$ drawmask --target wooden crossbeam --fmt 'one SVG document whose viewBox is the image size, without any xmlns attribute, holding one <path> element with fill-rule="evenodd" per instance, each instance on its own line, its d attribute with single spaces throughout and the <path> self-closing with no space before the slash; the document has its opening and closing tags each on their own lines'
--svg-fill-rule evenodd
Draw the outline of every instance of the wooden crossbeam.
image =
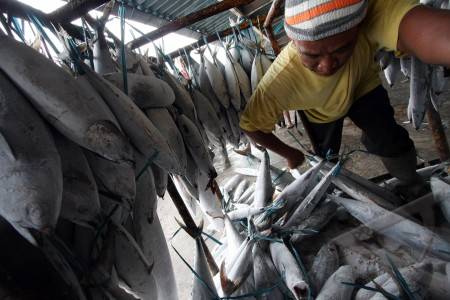
<svg viewBox="0 0 450 300">
<path fill-rule="evenodd" d="M 224 1 L 214 4 L 205 8 L 201 10 L 179 18 L 159 28 L 128 43 L 127 46 L 132 49 L 140 47 L 165 35 L 183 28 L 191 25 L 197 22 L 225 11 L 235 7 L 248 4 L 254 0 L 224 0 Z"/>
<path fill-rule="evenodd" d="M 87 13 L 92 10 L 110 1 L 111 0 L 77 0 L 75 1 L 69 1 L 67 4 L 51 13 L 47 16 L 50 20 L 56 23 L 68 23 L 79 18 Z"/>
</svg>

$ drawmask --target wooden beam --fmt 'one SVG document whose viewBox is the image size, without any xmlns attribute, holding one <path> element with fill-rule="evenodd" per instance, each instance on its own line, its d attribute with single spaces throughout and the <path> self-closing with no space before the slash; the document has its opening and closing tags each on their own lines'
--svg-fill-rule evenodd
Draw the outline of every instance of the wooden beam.
<svg viewBox="0 0 450 300">
<path fill-rule="evenodd" d="M 56 23 L 68 23 L 79 18 L 87 13 L 92 10 L 110 1 L 111 0 L 72 0 L 62 7 L 49 14 L 48 17 L 50 20 Z"/>
<path fill-rule="evenodd" d="M 224 0 L 224 1 L 214 4 L 205 8 L 201 10 L 188 15 L 177 19 L 160 28 L 136 39 L 126 45 L 132 49 L 140 47 L 165 35 L 191 25 L 197 22 L 225 11 L 235 7 L 251 3 L 254 0 Z"/>
<path fill-rule="evenodd" d="M 270 8 L 265 21 L 263 27 L 267 28 L 268 27 L 271 25 L 275 17 L 281 15 L 281 7 L 284 2 L 284 0 L 273 0 L 272 4 Z"/>
<path fill-rule="evenodd" d="M 205 45 L 205 41 L 201 38 L 200 40 L 185 47 L 174 51 L 168 54 L 167 55 L 173 58 L 178 57 L 180 53 L 184 53 L 185 50 L 188 54 L 193 48 L 195 48 Z M 233 28 L 229 28 L 224 30 L 218 33 L 221 38 L 228 36 L 233 34 Z M 217 34 L 212 34 L 206 37 L 207 44 L 218 40 L 218 38 Z M 265 18 L 265 16 L 259 16 L 252 19 L 251 18 L 251 22 L 253 22 L 253 24 L 257 24 L 258 20 L 258 18 L 260 23 L 264 22 Z M 240 30 L 244 30 L 250 27 L 251 23 L 247 21 L 246 21 L 239 25 Z"/>
<path fill-rule="evenodd" d="M 16 0 L 0 0 L 0 11 L 12 16 L 28 20 L 28 14 L 31 14 L 39 18 L 43 23 L 43 25 L 49 28 L 52 28 L 51 24 L 51 20 L 49 19 L 47 14 L 28 5 L 20 2 Z M 61 23 L 62 27 L 66 30 L 68 34 L 72 36 L 81 40 L 84 39 L 81 28 L 72 24 L 68 23 Z"/>
</svg>

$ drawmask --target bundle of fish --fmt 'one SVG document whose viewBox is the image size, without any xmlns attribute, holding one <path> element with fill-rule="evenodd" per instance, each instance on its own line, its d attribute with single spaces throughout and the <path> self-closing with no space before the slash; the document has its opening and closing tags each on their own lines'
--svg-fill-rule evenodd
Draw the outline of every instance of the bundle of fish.
<svg viewBox="0 0 450 300">
<path fill-rule="evenodd" d="M 433 192 L 406 204 L 390 191 L 345 169 L 340 163 L 334 164 L 315 157 L 311 158 L 311 168 L 296 178 L 284 179 L 290 182 L 284 186 L 272 183 L 277 169 L 271 166 L 268 153 L 263 150 L 261 160 L 250 154 L 248 158 L 258 165 L 257 172 L 241 171 L 224 184 L 222 192 L 225 196 L 223 215 L 224 227 L 223 234 L 213 252 L 216 264 L 221 267 L 217 273 L 212 273 L 203 248 L 196 235 L 196 254 L 193 268 L 195 272 L 191 299 L 331 299 L 448 299 L 450 295 L 448 288 L 450 273 L 450 237 L 446 231 L 449 223 L 450 178 L 444 171 L 446 166 L 440 165 L 419 170 L 420 174 L 430 180 Z M 445 218 L 435 218 L 426 211 L 442 214 Z M 423 225 L 415 218 L 419 212 L 422 216 Z M 256 180 L 251 180 L 248 176 L 256 176 Z"/>
<path fill-rule="evenodd" d="M 376 57 L 390 87 L 394 85 L 400 74 L 403 74 L 410 82 L 410 94 L 407 112 L 408 119 L 416 130 L 420 129 L 424 119 L 426 111 L 431 104 L 436 111 L 440 110 L 442 98 L 441 95 L 447 88 L 449 79 L 445 76 L 445 67 L 437 65 L 429 65 L 424 63 L 414 56 L 403 56 L 399 58 L 395 56 L 394 52 L 387 52 L 382 50 L 378 52 Z M 422 4 L 441 9 L 450 9 L 450 1 L 446 0 L 420 0 Z"/>
<path fill-rule="evenodd" d="M 239 138 L 237 110 L 230 106 L 227 87 L 210 89 L 215 93 L 206 98 L 196 87 L 188 89 L 161 65 L 150 64 L 147 58 L 126 50 L 126 69 L 114 60 L 104 35 L 106 16 L 93 25 L 97 35 L 93 43 L 93 70 L 75 57 L 68 65 L 76 66 L 77 71 L 60 67 L 33 49 L 0 33 L 2 55 L 9 58 L 0 64 L 0 98 L 2 105 L 0 124 L 0 158 L 2 162 L 0 216 L 9 223 L 2 222 L 2 231 L 20 244 L 19 234 L 35 247 L 21 244 L 31 253 L 45 253 L 39 261 L 52 264 L 68 288 L 67 299 L 133 299 L 129 294 L 142 299 L 177 299 L 177 290 L 167 246 L 156 211 L 158 197 L 164 197 L 170 175 L 189 207 L 199 206 L 217 230 L 223 229 L 223 214 L 214 194 L 205 188 L 217 175 L 207 140 L 215 138 L 222 143 L 225 137 L 233 136 L 236 142 Z M 206 63 L 208 84 L 220 81 L 215 77 L 222 74 L 211 64 Z M 72 49 L 68 48 L 62 59 L 67 60 Z M 66 36 L 61 32 L 61 39 L 67 44 Z M 20 257 L 12 255 L 11 259 L 17 262 Z M 127 85 L 122 78 L 126 71 Z M 26 296 L 17 291 L 17 298 Z M 11 232 L 9 224 L 16 230 Z"/>
</svg>

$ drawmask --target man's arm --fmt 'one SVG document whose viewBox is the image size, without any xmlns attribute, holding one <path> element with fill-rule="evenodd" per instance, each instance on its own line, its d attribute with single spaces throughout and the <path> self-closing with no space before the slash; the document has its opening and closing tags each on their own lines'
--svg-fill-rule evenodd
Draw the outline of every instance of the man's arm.
<svg viewBox="0 0 450 300">
<path fill-rule="evenodd" d="M 415 56 L 426 63 L 444 65 L 450 68 L 450 11 L 436 9 L 424 6 L 417 6 L 409 11 L 403 18 L 400 24 L 398 43 L 397 48 L 401 51 Z"/>
<path fill-rule="evenodd" d="M 278 154 L 286 159 L 288 163 L 289 168 L 293 169 L 297 167 L 303 163 L 304 159 L 304 155 L 297 149 L 291 147 L 279 140 L 276 136 L 271 133 L 265 133 L 261 131 L 243 131 L 254 141 L 264 147 Z"/>
</svg>

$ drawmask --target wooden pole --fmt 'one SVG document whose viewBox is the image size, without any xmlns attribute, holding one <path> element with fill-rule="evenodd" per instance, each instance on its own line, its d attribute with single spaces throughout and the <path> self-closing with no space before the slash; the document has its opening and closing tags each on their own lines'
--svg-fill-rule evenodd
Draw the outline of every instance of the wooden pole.
<svg viewBox="0 0 450 300">
<path fill-rule="evenodd" d="M 254 0 L 225 0 L 207 7 L 201 10 L 175 20 L 155 30 L 132 41 L 127 44 L 127 47 L 134 49 L 140 47 L 165 35 L 191 25 L 197 22 L 225 11 L 232 8 L 251 3 Z"/>
<path fill-rule="evenodd" d="M 92 10 L 110 1 L 111 0 L 79 0 L 75 1 L 70 1 L 62 7 L 49 14 L 48 13 L 48 18 L 52 21 L 56 23 L 68 23 L 79 18 L 87 13 Z"/>
<path fill-rule="evenodd" d="M 200 40 L 185 47 L 167 54 L 169 56 L 173 58 L 177 57 L 181 54 L 179 53 L 184 53 L 184 49 L 188 54 L 192 49 L 205 45 L 205 41 L 201 38 Z M 259 21 L 260 22 L 264 22 L 265 18 L 265 16 L 259 16 L 252 19 L 251 22 L 246 21 L 239 25 L 240 30 L 244 30 L 250 27 L 251 27 L 251 23 L 255 24 Z M 233 34 L 233 28 L 228 28 L 218 33 L 221 38 L 224 37 L 228 36 Z M 212 34 L 206 37 L 207 44 L 218 40 L 218 38 L 217 34 Z"/>
<path fill-rule="evenodd" d="M 449 145 L 442 122 L 439 112 L 437 112 L 431 104 L 427 111 L 427 116 L 429 125 L 432 132 L 432 137 L 434 141 L 436 149 L 438 153 L 439 157 L 442 162 L 450 160 L 450 150 Z"/>
<path fill-rule="evenodd" d="M 186 226 L 190 231 L 195 232 L 199 230 L 195 222 L 192 218 L 189 212 L 177 190 L 171 178 L 169 177 L 167 188 L 167 190 L 183 221 Z M 203 238 L 199 237 L 201 238 L 202 245 L 204 249 L 207 260 L 213 276 L 219 272 L 219 269 L 212 255 Z"/>
<path fill-rule="evenodd" d="M 277 41 L 273 32 L 273 30 L 272 23 L 276 16 L 282 15 L 281 14 L 281 7 L 284 2 L 283 0 L 273 0 L 273 1 L 266 18 L 263 26 L 266 31 L 266 33 L 271 43 L 272 48 L 274 51 L 275 55 L 278 55 L 281 51 L 280 47 Z"/>
</svg>

